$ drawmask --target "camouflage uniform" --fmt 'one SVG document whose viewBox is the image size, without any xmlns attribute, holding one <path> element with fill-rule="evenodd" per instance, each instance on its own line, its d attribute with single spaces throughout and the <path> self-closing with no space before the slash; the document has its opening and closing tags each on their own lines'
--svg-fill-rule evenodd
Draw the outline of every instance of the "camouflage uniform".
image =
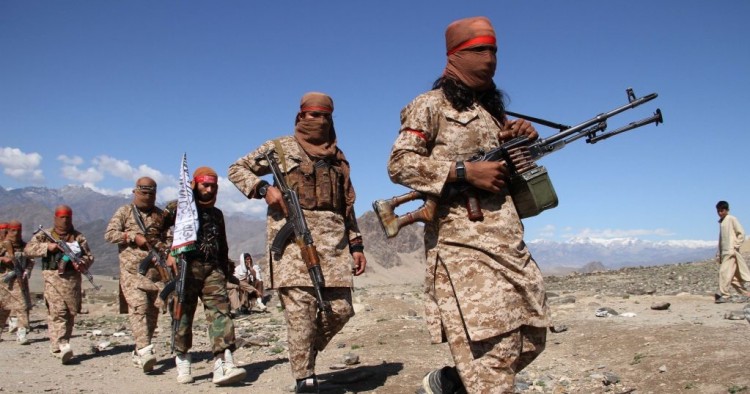
<svg viewBox="0 0 750 394">
<path fill-rule="evenodd" d="M 144 234 L 134 217 L 132 205 L 128 204 L 123 206 L 117 210 L 111 219 L 105 232 L 105 240 L 118 245 L 120 265 L 120 290 L 126 301 L 130 324 L 135 340 L 136 349 L 141 349 L 150 345 L 157 325 L 159 311 L 156 305 L 159 290 L 163 287 L 160 275 L 152 263 L 144 276 L 138 273 L 138 266 L 149 254 L 148 250 L 139 248 L 134 242 L 137 234 Z M 141 216 L 147 231 L 146 238 L 151 245 L 163 254 L 166 249 L 165 239 L 168 227 L 164 223 L 162 210 L 157 207 L 153 207 L 150 212 L 141 211 Z"/>
<path fill-rule="evenodd" d="M 2 331 L 8 318 L 11 314 L 17 318 L 17 326 L 29 330 L 29 312 L 24 299 L 22 285 L 28 290 L 28 281 L 22 282 L 17 278 L 12 279 L 6 283 L 5 278 L 14 272 L 12 265 L 0 264 L 0 332 Z M 22 252 L 25 246 L 24 242 L 18 245 L 13 245 L 10 240 L 6 240 L 0 243 L 0 257 L 7 257 L 14 258 L 15 251 Z M 30 273 L 34 265 L 34 261 L 30 258 L 26 258 L 26 270 Z"/>
<path fill-rule="evenodd" d="M 30 257 L 41 257 L 41 265 L 44 282 L 44 297 L 48 310 L 48 329 L 50 340 L 51 352 L 58 352 L 61 345 L 69 344 L 73 329 L 75 317 L 78 313 L 81 294 L 81 273 L 75 270 L 72 263 L 67 263 L 65 269 L 62 274 L 58 273 L 58 262 L 62 257 L 62 253 L 58 251 L 51 254 L 47 249 L 50 241 L 40 231 L 29 241 L 23 252 Z M 71 230 L 63 240 L 70 245 L 77 243 L 80 250 L 80 258 L 89 268 L 94 261 L 94 256 L 92 255 L 85 236 L 76 230 Z M 53 228 L 47 230 L 55 239 L 61 239 Z M 70 246 L 75 251 L 76 247 Z"/>
<path fill-rule="evenodd" d="M 199 226 L 195 250 L 182 254 L 189 268 L 186 274 L 185 297 L 182 316 L 175 340 L 175 350 L 179 353 L 187 353 L 192 346 L 192 325 L 199 298 L 202 300 L 209 328 L 209 338 L 214 356 L 223 354 L 226 349 L 235 351 L 235 337 L 233 321 L 230 316 L 229 301 L 226 283 L 231 264 L 228 257 L 228 247 L 223 214 L 219 208 L 198 206 Z M 164 211 L 164 219 L 167 226 L 173 226 L 176 218 L 177 201 L 168 204 Z"/>
<path fill-rule="evenodd" d="M 333 313 L 317 315 L 316 304 L 307 268 L 302 259 L 299 247 L 293 242 L 286 245 L 283 256 L 278 260 L 274 260 L 269 249 L 277 233 L 286 222 L 283 212 L 269 208 L 267 216 L 267 238 L 269 267 L 263 267 L 263 276 L 270 279 L 270 287 L 279 289 L 280 299 L 284 307 L 288 330 L 289 357 L 293 375 L 297 380 L 314 375 L 314 362 L 317 352 L 322 351 L 330 340 L 354 314 L 351 302 L 352 275 L 350 242 L 362 238 L 353 212 L 347 217 L 342 206 L 332 209 L 305 209 L 305 200 L 315 200 L 316 196 L 297 189 L 303 207 L 304 215 L 320 257 L 320 263 L 325 280 L 324 299 L 332 301 Z M 266 160 L 255 160 L 261 153 L 274 149 L 274 141 L 268 141 L 230 166 L 228 177 L 248 198 L 258 197 L 257 192 L 262 176 L 271 173 Z M 314 171 L 312 162 L 292 136 L 279 138 L 284 154 L 286 169 L 277 152 L 273 153 L 285 174 L 299 170 L 306 174 Z M 341 183 L 332 187 L 332 200 L 342 199 Z M 290 187 L 295 190 L 298 185 L 294 177 L 286 179 Z M 342 182 L 341 176 L 337 174 L 337 179 Z"/>
<path fill-rule="evenodd" d="M 435 220 L 426 226 L 424 235 L 427 261 L 426 278 L 426 318 L 431 339 L 435 343 L 448 341 L 458 371 L 469 392 L 513 391 L 514 375 L 544 349 L 545 329 L 550 323 L 542 276 L 523 240 L 523 228 L 511 197 L 506 189 L 499 194 L 483 193 L 479 195 L 484 221 L 469 221 L 463 198 L 439 202 Z M 457 112 L 439 89 L 420 95 L 402 110 L 400 134 L 394 144 L 388 166 L 389 175 L 393 181 L 433 196 L 441 194 L 453 162 L 467 159 L 481 150 L 486 151 L 499 145 L 502 126 L 479 104 L 461 112 Z"/>
</svg>

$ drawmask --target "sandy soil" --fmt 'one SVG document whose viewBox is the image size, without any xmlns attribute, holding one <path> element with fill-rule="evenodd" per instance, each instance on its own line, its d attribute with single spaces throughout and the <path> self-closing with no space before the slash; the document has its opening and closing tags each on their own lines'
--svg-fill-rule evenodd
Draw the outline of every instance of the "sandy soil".
<svg viewBox="0 0 750 394">
<path fill-rule="evenodd" d="M 726 313 L 742 310 L 743 304 L 714 304 L 711 296 L 685 294 L 618 297 L 592 296 L 589 291 L 568 294 L 576 297 L 575 303 L 553 305 L 555 326 L 568 328 L 564 332 L 548 334 L 547 350 L 519 377 L 519 391 L 555 393 L 729 393 L 750 392 L 750 378 L 744 353 L 750 334 L 748 321 L 724 319 Z M 286 357 L 286 330 L 281 313 L 274 298 L 267 313 L 254 313 L 236 320 L 236 329 L 243 346 L 234 354 L 238 365 L 247 370 L 247 380 L 236 386 L 216 388 L 211 382 L 212 361 L 205 335 L 205 320 L 199 307 L 194 352 L 194 385 L 177 384 L 173 358 L 169 353 L 169 317 L 163 314 L 156 340 L 159 362 L 155 371 L 147 376 L 131 365 L 132 340 L 125 316 L 116 314 L 114 281 L 97 278 L 106 288 L 97 293 L 89 291 L 84 306 L 90 313 L 78 316 L 72 344 L 76 355 L 71 365 L 63 365 L 49 353 L 44 304 L 38 301 L 32 312 L 31 345 L 21 346 L 5 331 L 0 344 L 0 369 L 4 376 L 0 383 L 0 392 L 19 393 L 168 393 L 233 392 L 288 393 L 293 382 Z M 426 371 L 451 363 L 447 345 L 430 345 L 422 317 L 423 313 L 421 287 L 413 284 L 382 286 L 372 285 L 356 289 L 355 296 L 357 314 L 319 357 L 318 373 L 322 381 L 322 393 L 413 393 Z M 600 307 L 610 307 L 621 313 L 632 312 L 635 317 L 596 317 L 594 312 Z M 670 302 L 670 309 L 662 311 L 650 310 L 654 302 Z M 359 356 L 359 363 L 348 366 L 343 362 L 347 355 Z M 615 375 L 617 383 L 603 384 Z M 102 330 L 102 335 L 94 335 L 94 330 Z"/>
</svg>

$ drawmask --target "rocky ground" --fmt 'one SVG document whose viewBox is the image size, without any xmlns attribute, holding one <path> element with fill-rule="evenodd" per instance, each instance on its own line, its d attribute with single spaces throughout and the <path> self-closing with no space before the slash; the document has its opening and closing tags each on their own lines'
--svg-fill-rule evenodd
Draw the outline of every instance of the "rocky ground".
<svg viewBox="0 0 750 394">
<path fill-rule="evenodd" d="M 702 262 L 546 278 L 555 327 L 549 332 L 546 351 L 518 377 L 517 390 L 522 393 L 750 393 L 750 376 L 746 367 L 744 346 L 748 343 L 750 329 L 743 310 L 748 301 L 738 298 L 736 303 L 714 304 L 713 294 L 718 272 L 714 262 Z M 206 323 L 199 307 L 194 350 L 194 385 L 177 385 L 173 359 L 169 352 L 169 315 L 162 315 L 156 342 L 159 361 L 153 374 L 145 375 L 129 363 L 133 342 L 125 315 L 116 314 L 115 281 L 97 278 L 106 288 L 98 292 L 88 291 L 84 306 L 89 313 L 78 316 L 72 344 L 76 355 L 72 364 L 64 366 L 49 354 L 43 303 L 38 300 L 32 312 L 32 344 L 20 347 L 6 331 L 0 344 L 0 392 L 19 393 L 49 392 L 54 393 L 169 393 L 230 392 L 289 393 L 292 381 L 286 357 L 286 327 L 275 297 L 270 303 L 268 313 L 254 313 L 236 319 L 236 331 L 242 345 L 235 355 L 237 363 L 248 372 L 246 380 L 237 386 L 218 388 L 211 383 L 212 362 L 206 337 Z M 322 393 L 413 393 L 425 372 L 451 362 L 447 345 L 430 345 L 423 320 L 422 292 L 419 284 L 359 285 L 354 294 L 357 314 L 319 357 L 318 373 L 322 381 Z"/>
</svg>

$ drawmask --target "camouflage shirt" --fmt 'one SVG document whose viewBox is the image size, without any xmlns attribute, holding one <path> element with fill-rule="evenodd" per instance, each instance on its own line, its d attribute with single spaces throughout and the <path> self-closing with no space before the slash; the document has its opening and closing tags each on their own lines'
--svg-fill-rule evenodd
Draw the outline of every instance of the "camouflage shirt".
<svg viewBox="0 0 750 394">
<path fill-rule="evenodd" d="M 343 208 L 337 211 L 327 210 L 303 209 L 304 216 L 311 233 L 320 258 L 320 263 L 327 287 L 352 287 L 351 265 L 353 260 L 349 252 L 349 242 L 362 237 L 353 211 L 347 218 Z M 265 159 L 257 159 L 262 153 L 272 150 L 281 170 L 287 174 L 307 160 L 307 155 L 292 136 L 279 138 L 284 153 L 286 169 L 275 150 L 273 141 L 267 141 L 256 150 L 241 158 L 229 167 L 228 177 L 243 194 L 250 198 L 261 198 L 257 194 L 257 189 L 261 181 L 260 177 L 272 173 Z M 269 250 L 267 257 L 272 267 L 263 267 L 264 273 L 270 280 L 272 287 L 312 286 L 311 279 L 301 256 L 299 247 L 293 242 L 287 244 L 280 260 L 273 261 L 270 251 L 270 247 L 277 233 L 286 222 L 283 212 L 269 208 L 267 214 L 267 243 Z M 300 196 L 301 201 L 306 196 Z"/>
<path fill-rule="evenodd" d="M 523 240 L 523 228 L 510 194 L 505 190 L 498 194 L 480 193 L 480 203 L 484 217 L 484 221 L 469 221 L 463 197 L 439 202 L 435 220 L 426 226 L 424 235 L 427 260 L 426 290 L 427 294 L 427 320 L 433 342 L 441 341 L 440 320 L 434 296 L 434 272 L 439 261 L 444 264 L 449 274 L 452 288 L 470 339 L 476 341 L 500 335 L 523 325 L 543 327 L 550 324 L 542 276 Z M 476 105 L 462 112 L 456 111 L 446 99 L 441 90 L 433 90 L 417 97 L 402 110 L 400 132 L 393 146 L 388 165 L 389 175 L 394 182 L 434 196 L 439 196 L 445 185 L 452 163 L 458 160 L 466 160 L 480 151 L 487 151 L 501 144 L 499 134 L 503 128 L 482 106 Z"/>
<path fill-rule="evenodd" d="M 144 235 L 144 231 L 139 226 L 134 216 L 132 204 L 128 204 L 119 208 L 112 217 L 105 231 L 105 240 L 111 243 L 117 244 L 121 269 L 125 269 L 132 274 L 137 274 L 138 264 L 149 254 L 148 250 L 139 248 L 135 243 L 136 234 Z M 150 244 L 163 255 L 168 247 L 164 242 L 168 228 L 164 223 L 163 211 L 155 206 L 150 212 L 139 211 L 141 218 L 146 228 L 146 237 Z M 154 276 L 152 271 L 149 276 Z"/>
</svg>

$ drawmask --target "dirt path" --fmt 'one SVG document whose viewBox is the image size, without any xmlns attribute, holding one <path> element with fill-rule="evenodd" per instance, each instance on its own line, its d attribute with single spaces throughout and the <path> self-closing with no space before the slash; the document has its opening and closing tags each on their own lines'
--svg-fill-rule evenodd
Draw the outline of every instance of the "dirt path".
<svg viewBox="0 0 750 394">
<path fill-rule="evenodd" d="M 521 392 L 570 393 L 707 393 L 750 392 L 750 377 L 745 349 L 750 338 L 750 326 L 746 320 L 725 320 L 725 313 L 742 310 L 744 304 L 714 304 L 710 296 L 689 294 L 621 297 L 591 296 L 591 292 L 571 293 L 576 302 L 553 305 L 555 325 L 568 327 L 565 332 L 548 334 L 547 350 L 528 369 L 519 375 L 518 386 Z M 32 344 L 20 347 L 6 331 L 0 344 L 0 370 L 4 375 L 0 383 L 0 392 L 19 393 L 184 393 L 219 392 L 289 393 L 292 382 L 285 349 L 286 327 L 274 299 L 268 313 L 258 313 L 236 320 L 236 330 L 244 345 L 235 354 L 237 363 L 248 371 L 248 378 L 238 386 L 218 388 L 211 383 L 212 361 L 205 335 L 206 327 L 201 307 L 197 315 L 193 373 L 197 382 L 190 385 L 177 385 L 173 359 L 168 352 L 168 331 L 159 332 L 156 340 L 159 362 L 153 374 L 145 375 L 129 363 L 133 342 L 124 315 L 117 315 L 110 295 L 87 296 L 89 313 L 78 317 L 72 343 L 76 356 L 72 364 L 65 366 L 49 354 L 43 305 L 38 303 L 32 312 Z M 322 393 L 413 393 L 425 372 L 451 362 L 446 345 L 430 345 L 422 317 L 423 311 L 420 287 L 415 285 L 371 286 L 354 293 L 357 314 L 318 359 L 318 374 L 323 382 Z M 634 312 L 634 317 L 596 317 L 594 312 L 601 307 L 609 307 L 620 313 Z M 670 309 L 663 311 L 650 310 L 654 302 L 670 302 Z M 359 363 L 346 367 L 344 360 L 349 355 L 359 356 Z M 160 327 L 169 328 L 169 320 L 165 314 L 160 321 Z M 615 382 L 608 385 L 602 382 L 608 379 Z"/>
</svg>

